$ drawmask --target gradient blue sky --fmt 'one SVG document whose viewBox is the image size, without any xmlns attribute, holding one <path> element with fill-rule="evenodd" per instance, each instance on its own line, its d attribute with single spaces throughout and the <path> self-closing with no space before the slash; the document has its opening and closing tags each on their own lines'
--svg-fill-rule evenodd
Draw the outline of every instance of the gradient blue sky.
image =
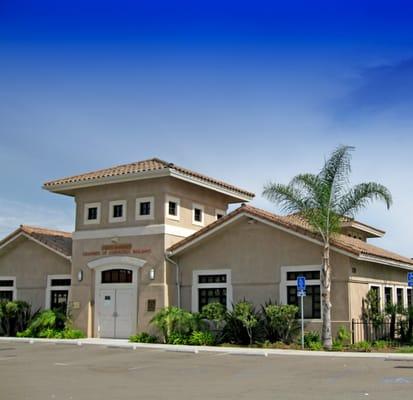
<svg viewBox="0 0 413 400">
<path fill-rule="evenodd" d="M 393 193 L 395 204 L 389 213 L 382 205 L 374 205 L 360 215 L 359 219 L 386 230 L 388 235 L 375 243 L 413 257 L 412 187 L 413 111 L 413 6 L 407 1 L 236 1 L 148 2 L 62 1 L 15 1 L 0 0 L 0 159 L 1 177 L 0 208 L 0 234 L 4 235 L 23 223 L 73 230 L 74 206 L 72 198 L 47 193 L 40 188 L 43 181 L 94 169 L 156 156 L 233 183 L 258 193 L 254 205 L 275 211 L 275 207 L 260 196 L 263 184 L 272 179 L 285 183 L 298 172 L 317 172 L 325 156 L 339 144 L 356 145 L 353 163 L 353 182 L 375 180 L 387 185 Z"/>
</svg>

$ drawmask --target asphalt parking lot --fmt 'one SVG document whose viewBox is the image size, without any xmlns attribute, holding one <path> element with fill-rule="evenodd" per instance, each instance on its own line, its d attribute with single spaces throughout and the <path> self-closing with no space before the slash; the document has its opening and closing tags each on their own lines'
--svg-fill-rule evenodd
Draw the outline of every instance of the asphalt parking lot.
<svg viewBox="0 0 413 400">
<path fill-rule="evenodd" d="M 411 398 L 413 391 L 413 361 L 322 357 L 232 355 L 225 353 L 201 353 L 197 354 L 159 350 L 109 348 L 104 346 L 55 344 L 35 344 L 4 342 L 0 344 L 0 400 L 12 400 L 28 399 L 32 400 L 119 399 L 239 399 L 292 399 L 296 400 L 305 399 L 402 399 Z"/>
</svg>

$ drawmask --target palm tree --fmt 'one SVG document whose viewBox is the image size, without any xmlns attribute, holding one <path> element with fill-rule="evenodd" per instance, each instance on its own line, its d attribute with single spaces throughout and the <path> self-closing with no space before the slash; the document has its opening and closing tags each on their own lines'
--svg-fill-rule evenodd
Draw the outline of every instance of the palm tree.
<svg viewBox="0 0 413 400">
<path fill-rule="evenodd" d="M 263 194 L 269 200 L 279 205 L 282 211 L 290 214 L 293 213 L 307 222 L 312 229 L 319 234 L 323 244 L 321 277 L 322 307 L 323 322 L 322 331 L 323 344 L 325 348 L 331 349 L 332 345 L 331 316 L 331 282 L 330 243 L 332 238 L 340 232 L 343 218 L 353 218 L 357 212 L 366 207 L 369 202 L 376 200 L 384 201 L 388 210 L 392 203 L 392 196 L 387 188 L 375 182 L 362 183 L 349 188 L 349 177 L 351 170 L 351 154 L 355 147 L 349 146 L 339 146 L 325 162 L 323 167 L 317 175 L 308 173 L 296 175 L 287 185 L 270 182 L 264 187 Z"/>
</svg>

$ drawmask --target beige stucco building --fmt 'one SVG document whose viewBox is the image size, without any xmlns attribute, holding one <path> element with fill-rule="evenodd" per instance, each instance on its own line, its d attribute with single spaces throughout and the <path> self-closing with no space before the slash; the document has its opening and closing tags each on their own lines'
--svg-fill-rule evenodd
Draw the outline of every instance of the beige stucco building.
<svg viewBox="0 0 413 400">
<path fill-rule="evenodd" d="M 303 304 L 308 328 L 316 328 L 321 323 L 320 279 L 321 243 L 308 227 L 295 216 L 282 217 L 244 204 L 227 215 L 229 204 L 249 202 L 254 196 L 251 192 L 158 159 L 153 159 L 48 182 L 44 186 L 45 190 L 74 197 L 76 206 L 75 230 L 72 235 L 38 228 L 22 227 L 0 243 L 0 297 L 27 300 L 35 307 L 48 308 L 67 301 L 74 325 L 93 337 L 127 337 L 136 332 L 150 329 L 149 322 L 156 311 L 165 306 L 178 305 L 189 310 L 198 311 L 208 302 L 219 301 L 231 307 L 234 302 L 246 298 L 259 305 L 269 300 L 284 303 L 297 303 L 296 276 L 305 274 L 307 281 L 307 295 Z M 412 303 L 412 289 L 407 287 L 406 272 L 413 269 L 413 260 L 370 245 L 368 239 L 381 237 L 385 232 L 349 219 L 343 222 L 342 234 L 335 238 L 332 249 L 333 281 L 332 290 L 333 326 L 350 325 L 350 320 L 361 317 L 363 300 L 370 287 L 378 290 L 383 302 L 390 301 L 406 305 Z"/>
</svg>

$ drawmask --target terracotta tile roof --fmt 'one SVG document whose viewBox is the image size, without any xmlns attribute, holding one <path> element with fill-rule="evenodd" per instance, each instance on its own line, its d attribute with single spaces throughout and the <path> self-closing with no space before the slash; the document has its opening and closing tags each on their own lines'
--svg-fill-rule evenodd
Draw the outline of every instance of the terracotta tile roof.
<svg viewBox="0 0 413 400">
<path fill-rule="evenodd" d="M 320 236 L 312 230 L 306 222 L 297 216 L 282 216 L 274 214 L 264 210 L 247 205 L 243 205 L 224 217 L 223 217 L 170 247 L 168 250 L 173 253 L 188 244 L 212 230 L 224 224 L 240 214 L 250 215 L 254 217 L 260 218 L 301 234 L 313 239 L 320 240 Z M 331 242 L 332 246 L 350 253 L 358 257 L 363 255 L 375 257 L 385 260 L 406 264 L 413 265 L 413 260 L 409 258 L 400 255 L 370 244 L 358 239 L 352 238 L 343 234 L 339 234 L 334 237 Z"/>
<path fill-rule="evenodd" d="M 155 158 L 136 162 L 128 164 L 120 165 L 87 173 L 72 176 L 44 183 L 44 188 L 51 190 L 56 189 L 64 185 L 79 184 L 90 182 L 97 182 L 106 178 L 117 177 L 136 174 L 143 174 L 148 172 L 152 172 L 165 170 L 165 172 L 169 170 L 177 172 L 185 176 L 197 179 L 204 183 L 208 183 L 228 190 L 240 195 L 253 198 L 255 194 L 245 190 L 216 179 L 207 176 L 162 160 Z"/>
<path fill-rule="evenodd" d="M 55 230 L 44 228 L 25 225 L 21 225 L 17 230 L 13 232 L 4 239 L 0 241 L 0 246 L 8 242 L 15 237 L 20 233 L 26 234 L 50 248 L 56 251 L 66 257 L 70 257 L 72 253 L 72 237 L 71 233 Z"/>
</svg>

